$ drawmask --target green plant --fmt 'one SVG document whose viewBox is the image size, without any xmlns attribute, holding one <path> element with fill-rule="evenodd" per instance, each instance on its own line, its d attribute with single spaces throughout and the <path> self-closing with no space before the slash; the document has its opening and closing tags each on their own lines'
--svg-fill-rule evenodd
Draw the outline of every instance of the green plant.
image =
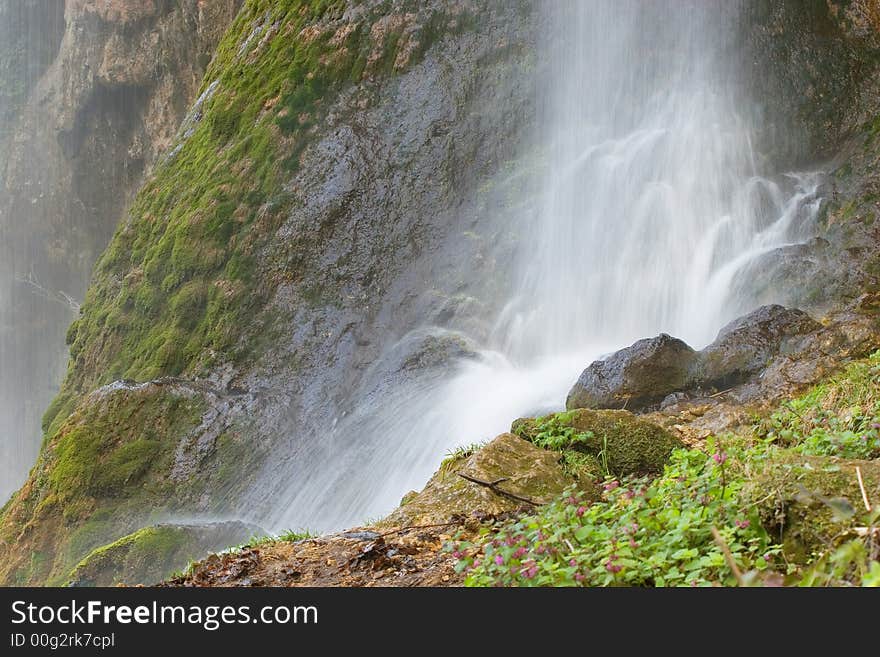
<svg viewBox="0 0 880 657">
<path fill-rule="evenodd" d="M 843 540 L 839 545 L 833 545 L 810 564 L 793 583 L 802 587 L 825 586 L 849 586 L 880 587 L 880 508 L 876 507 L 862 514 L 851 513 L 847 509 L 842 514 L 839 510 L 834 514 L 843 527 L 840 536 Z"/>
<path fill-rule="evenodd" d="M 554 451 L 561 451 L 574 448 L 579 445 L 587 445 L 594 436 L 592 431 L 579 432 L 569 424 L 575 412 L 566 412 L 536 419 L 536 434 L 532 442 L 537 446 Z"/>
<path fill-rule="evenodd" d="M 249 549 L 274 545 L 287 542 L 292 543 L 316 537 L 318 535 L 306 530 L 296 530 L 288 529 L 277 534 L 261 536 L 256 535 L 251 537 L 249 541 L 235 549 Z"/>
<path fill-rule="evenodd" d="M 746 461 L 757 448 L 727 446 L 722 450 L 717 442 L 709 440 L 706 451 L 677 449 L 660 477 L 653 480 L 643 477 L 605 480 L 602 500 L 591 505 L 574 489 L 532 515 L 483 531 L 478 541 L 451 543 L 445 547 L 458 558 L 457 569 L 467 571 L 467 586 L 523 585 L 528 586 L 602 586 L 625 585 L 645 586 L 734 584 L 738 582 L 725 560 L 724 551 L 711 534 L 715 526 L 740 569 L 762 571 L 777 565 L 781 548 L 772 544 L 754 509 L 743 503 L 739 496 L 743 480 L 725 468 L 727 460 Z"/>
<path fill-rule="evenodd" d="M 476 442 L 468 445 L 460 446 L 447 452 L 444 459 L 441 463 L 440 467 L 440 471 L 444 473 L 448 472 L 459 462 L 471 456 L 484 446 L 485 443 Z"/>
<path fill-rule="evenodd" d="M 880 457 L 880 390 L 876 383 L 880 376 L 880 350 L 867 359 L 851 364 L 840 374 L 808 391 L 805 395 L 785 403 L 782 408 L 759 427 L 759 433 L 784 445 L 794 446 L 802 454 L 867 459 Z"/>
</svg>

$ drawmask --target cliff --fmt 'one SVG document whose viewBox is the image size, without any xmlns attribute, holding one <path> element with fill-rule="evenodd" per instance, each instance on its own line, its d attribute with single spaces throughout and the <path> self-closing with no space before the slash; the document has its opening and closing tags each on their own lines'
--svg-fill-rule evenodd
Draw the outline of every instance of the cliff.
<svg viewBox="0 0 880 657">
<path fill-rule="evenodd" d="M 198 88 L 218 42 L 240 4 L 240 0 L 170 2 L 166 0 L 72 0 L 63 3 L 27 0 L 0 3 L 0 149 L 0 367 L 0 434 L 3 438 L 0 454 L 0 497 L 9 495 L 33 463 L 40 445 L 40 417 L 56 392 L 65 369 L 64 333 L 83 299 L 92 268 L 159 153 L 166 151 Z"/>
<path fill-rule="evenodd" d="M 64 387 L 44 417 L 44 447 L 27 483 L 5 508 L 2 532 L 5 581 L 25 583 L 61 581 L 90 550 L 174 512 L 236 514 L 242 504 L 256 517 L 274 502 L 270 494 L 249 501 L 242 496 L 272 454 L 272 466 L 286 465 L 305 433 L 328 424 L 389 331 L 402 334 L 446 305 L 458 286 L 456 265 L 474 255 L 450 249 L 441 260 L 430 250 L 472 225 L 477 187 L 514 154 L 531 98 L 528 82 L 529 6 L 500 2 L 478 7 L 468 2 L 250 2 L 246 3 L 219 46 L 195 103 L 173 143 L 149 176 L 98 263 L 81 312 L 66 336 L 72 357 Z M 415 276 L 444 281 L 417 298 L 400 295 Z"/>
</svg>

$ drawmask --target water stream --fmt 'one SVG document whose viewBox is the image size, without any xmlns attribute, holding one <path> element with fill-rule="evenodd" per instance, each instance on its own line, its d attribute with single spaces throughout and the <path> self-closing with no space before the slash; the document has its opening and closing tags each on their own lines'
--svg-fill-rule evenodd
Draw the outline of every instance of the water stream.
<svg viewBox="0 0 880 657">
<path fill-rule="evenodd" d="M 542 54 L 549 75 L 536 126 L 544 151 L 539 212 L 508 217 L 529 249 L 514 273 L 513 293 L 502 303 L 489 340 L 482 343 L 478 358 L 464 359 L 444 374 L 400 381 L 378 372 L 320 447 L 304 447 L 301 460 L 312 465 L 293 476 L 288 494 L 269 524 L 280 527 L 336 528 L 389 512 L 407 490 L 421 488 L 446 451 L 458 445 L 487 440 L 506 430 L 517 416 L 562 409 L 568 389 L 590 361 L 642 338 L 668 332 L 699 348 L 709 343 L 723 324 L 755 307 L 752 280 L 737 275 L 754 259 L 778 247 L 808 238 L 817 211 L 819 174 L 772 172 L 754 143 L 759 117 L 742 90 L 734 50 L 736 3 L 684 2 L 668 3 L 619 0 L 544 2 L 550 26 Z"/>
</svg>

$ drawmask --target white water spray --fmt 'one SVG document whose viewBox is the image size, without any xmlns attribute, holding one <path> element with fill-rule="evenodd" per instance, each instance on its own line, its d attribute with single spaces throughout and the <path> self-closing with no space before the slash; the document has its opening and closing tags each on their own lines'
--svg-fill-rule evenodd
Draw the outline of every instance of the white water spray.
<svg viewBox="0 0 880 657">
<path fill-rule="evenodd" d="M 748 100 L 741 95 L 731 52 L 737 10 L 729 3 L 687 2 L 667 3 L 620 0 L 546 2 L 552 28 L 545 51 L 550 91 L 540 107 L 538 128 L 547 164 L 538 214 L 509 217 L 527 247 L 519 259 L 515 288 L 478 359 L 465 359 L 444 376 L 395 380 L 393 367 L 375 373 L 348 415 L 339 419 L 329 439 L 303 446 L 296 458 L 309 465 L 291 477 L 290 495 L 271 522 L 277 526 L 340 527 L 389 512 L 407 490 L 421 488 L 447 450 L 457 445 L 490 439 L 507 428 L 516 417 L 562 408 L 570 385 L 592 360 L 638 339 L 668 332 L 699 348 L 710 342 L 721 325 L 756 306 L 749 281 L 736 276 L 756 258 L 786 244 L 807 238 L 818 207 L 816 174 L 769 175 L 752 139 L 757 123 Z"/>
</svg>

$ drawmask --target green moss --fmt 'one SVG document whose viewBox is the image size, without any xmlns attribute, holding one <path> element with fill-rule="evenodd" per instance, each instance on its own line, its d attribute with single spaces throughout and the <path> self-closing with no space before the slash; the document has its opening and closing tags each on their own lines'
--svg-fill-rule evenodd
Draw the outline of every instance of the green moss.
<svg viewBox="0 0 880 657">
<path fill-rule="evenodd" d="M 853 521 L 858 519 L 857 513 L 862 503 L 861 493 L 855 469 L 859 467 L 867 490 L 875 491 L 880 489 L 880 465 L 874 461 L 845 460 L 832 457 L 805 456 L 790 450 L 771 450 L 766 461 L 749 463 L 749 480 L 745 491 L 747 498 L 758 508 L 762 522 L 773 539 L 781 543 L 788 559 L 797 564 L 807 564 L 836 547 L 843 540 L 853 537 Z"/>
<path fill-rule="evenodd" d="M 304 152 L 320 137 L 323 121 L 339 95 L 360 83 L 362 97 L 369 102 L 388 76 L 416 63 L 446 30 L 464 29 L 466 20 L 428 12 L 416 1 L 368 5 L 363 13 L 344 15 L 349 3 L 342 0 L 248 0 L 220 43 L 201 90 L 217 82 L 201 109 L 201 119 L 156 168 L 139 192 L 97 265 L 79 317 L 68 332 L 71 360 L 63 387 L 43 417 L 44 443 L 39 463 L 24 495 L 4 514 L 0 542 L 16 540 L 24 552 L 51 545 L 54 552 L 39 574 L 16 559 L 0 566 L 0 581 L 17 572 L 31 584 L 66 575 L 88 545 L 78 533 L 95 514 L 109 514 L 93 529 L 104 537 L 130 530 L 142 520 L 209 486 L 218 497 L 240 485 L 242 469 L 263 457 L 231 429 L 188 482 L 170 480 L 176 446 L 199 422 L 203 402 L 158 385 L 86 395 L 120 378 L 143 382 L 173 375 L 194 380 L 219 363 L 239 363 L 261 357 L 279 336 L 279 314 L 267 307 L 277 285 L 290 277 L 268 256 L 274 236 L 295 205 L 290 190 Z M 331 283 L 319 290 L 302 282 L 296 290 L 304 304 L 335 304 L 339 292 Z M 372 30 L 377 21 L 390 17 L 382 30 Z"/>
<path fill-rule="evenodd" d="M 512 430 L 522 437 L 546 448 L 563 452 L 567 467 L 590 472 L 597 462 L 602 473 L 616 475 L 653 473 L 660 472 L 674 449 L 682 446 L 681 442 L 659 426 L 641 419 L 626 411 L 578 409 L 535 419 L 522 419 L 513 424 Z M 592 459 L 581 458 L 569 452 L 590 455 Z"/>
<path fill-rule="evenodd" d="M 138 584 L 151 584 L 157 582 L 166 574 L 179 567 L 187 558 L 177 559 L 178 553 L 185 548 L 190 537 L 186 529 L 170 526 L 164 527 L 160 526 L 143 529 L 107 545 L 97 548 L 85 557 L 68 576 L 69 581 L 82 585 L 110 585 L 119 583 Z"/>
</svg>

